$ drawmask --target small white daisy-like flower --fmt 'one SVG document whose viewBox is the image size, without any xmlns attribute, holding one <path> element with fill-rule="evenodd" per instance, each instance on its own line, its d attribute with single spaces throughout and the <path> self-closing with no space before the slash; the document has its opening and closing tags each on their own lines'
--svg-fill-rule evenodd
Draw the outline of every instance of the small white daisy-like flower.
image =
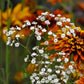
<svg viewBox="0 0 84 84">
<path fill-rule="evenodd" d="M 37 55 L 34 51 L 31 55 L 32 56 L 36 56 Z"/>
<path fill-rule="evenodd" d="M 61 14 L 56 15 L 59 17 L 61 17 Z"/>
<path fill-rule="evenodd" d="M 60 73 L 60 70 L 58 70 L 54 71 L 58 74 Z"/>
<path fill-rule="evenodd" d="M 31 25 L 30 30 L 34 30 L 34 28 L 36 27 L 32 26 Z"/>
<path fill-rule="evenodd" d="M 61 34 L 61 38 L 64 38 L 65 36 L 65 34 Z"/>
<path fill-rule="evenodd" d="M 16 44 L 15 42 L 15 47 L 19 47 L 20 44 L 17 42 Z"/>
<path fill-rule="evenodd" d="M 26 23 L 29 27 L 31 24 L 29 20 L 27 20 L 23 22 L 27 22 Z"/>
<path fill-rule="evenodd" d="M 71 35 L 71 34 L 68 30 L 67 35 Z"/>
<path fill-rule="evenodd" d="M 40 19 L 41 21 L 45 21 L 45 17 L 43 15 Z"/>
<path fill-rule="evenodd" d="M 39 53 L 42 54 L 44 53 L 44 50 L 43 49 L 39 49 Z"/>
<path fill-rule="evenodd" d="M 45 32 L 48 31 L 44 28 L 43 30 L 42 28 L 42 32 Z"/>
<path fill-rule="evenodd" d="M 72 70 L 73 68 L 73 66 L 71 65 L 69 65 L 69 69 Z"/>
<path fill-rule="evenodd" d="M 47 70 L 44 68 L 42 68 L 41 71 L 44 72 Z"/>
<path fill-rule="evenodd" d="M 57 43 L 58 41 L 58 39 L 54 39 L 54 43 Z"/>
<path fill-rule="evenodd" d="M 62 31 L 65 32 L 66 30 L 66 28 L 62 28 Z"/>
<path fill-rule="evenodd" d="M 53 14 L 48 14 L 52 17 L 55 17 L 55 15 Z"/>
<path fill-rule="evenodd" d="M 61 71 L 63 72 L 61 74 L 65 76 L 66 75 L 65 71 Z"/>
<path fill-rule="evenodd" d="M 55 34 L 53 34 L 53 37 L 57 37 L 57 35 Z"/>
<path fill-rule="evenodd" d="M 28 56 L 23 59 L 25 60 L 23 61 L 28 62 L 29 55 L 26 55 Z"/>
<path fill-rule="evenodd" d="M 58 57 L 57 62 L 61 62 L 61 58 L 59 58 Z"/>
<path fill-rule="evenodd" d="M 16 27 L 17 30 L 21 30 L 21 28 L 17 26 Z"/>
<path fill-rule="evenodd" d="M 19 38 L 21 36 L 18 34 L 14 36 L 17 38 Z"/>
<path fill-rule="evenodd" d="M 31 23 L 35 25 L 38 23 L 34 21 Z"/>
<path fill-rule="evenodd" d="M 52 69 L 50 68 L 48 68 L 47 72 L 51 73 L 52 71 Z"/>
<path fill-rule="evenodd" d="M 70 60 L 67 58 L 64 59 L 65 63 L 66 63 Z"/>
<path fill-rule="evenodd" d="M 59 17 L 55 17 L 55 20 L 59 20 Z"/>
<path fill-rule="evenodd" d="M 52 35 L 52 31 L 50 31 L 49 30 L 48 35 Z"/>
<path fill-rule="evenodd" d="M 58 26 L 62 26 L 62 22 L 58 22 L 56 23 Z"/>
<path fill-rule="evenodd" d="M 39 77 L 36 76 L 35 79 L 38 80 L 39 80 Z"/>
<path fill-rule="evenodd" d="M 49 64 L 50 62 L 49 61 L 45 61 L 45 64 Z"/>
<path fill-rule="evenodd" d="M 50 74 L 48 77 L 49 82 L 51 79 L 52 81 L 52 76 Z"/>
<path fill-rule="evenodd" d="M 54 83 L 56 83 L 60 80 L 57 78 L 55 80 L 54 78 Z"/>
<path fill-rule="evenodd" d="M 70 29 L 70 32 L 73 33 L 75 32 L 74 29 Z"/>
<path fill-rule="evenodd" d="M 25 23 L 23 26 L 22 24 L 22 28 L 26 27 Z"/>
<path fill-rule="evenodd" d="M 70 18 L 67 18 L 66 21 L 69 22 L 70 22 Z"/>
<path fill-rule="evenodd" d="M 45 22 L 48 26 L 50 24 L 49 20 L 46 20 Z"/>
<path fill-rule="evenodd" d="M 40 41 L 41 40 L 41 36 L 36 36 L 37 40 Z"/>
<path fill-rule="evenodd" d="M 44 42 L 46 46 L 47 45 L 50 43 L 47 41 Z"/>
<path fill-rule="evenodd" d="M 37 61 L 33 58 L 31 61 L 32 64 L 35 64 L 36 62 Z"/>
</svg>

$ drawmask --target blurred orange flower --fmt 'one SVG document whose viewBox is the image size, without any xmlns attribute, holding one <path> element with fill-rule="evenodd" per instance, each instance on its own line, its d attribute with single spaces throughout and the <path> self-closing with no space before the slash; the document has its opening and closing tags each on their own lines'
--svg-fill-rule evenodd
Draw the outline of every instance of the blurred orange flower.
<svg viewBox="0 0 84 84">
<path fill-rule="evenodd" d="M 27 73 L 32 74 L 34 72 L 36 68 L 36 64 L 33 64 L 31 63 L 27 66 L 26 71 Z"/>
<path fill-rule="evenodd" d="M 56 2 L 67 1 L 65 0 L 47 0 L 47 2 L 51 2 L 54 6 L 56 3 Z"/>
<path fill-rule="evenodd" d="M 80 8 L 84 11 L 84 1 L 80 2 L 78 4 Z"/>
<path fill-rule="evenodd" d="M 82 77 L 78 80 L 77 79 L 76 84 L 84 84 L 84 76 Z"/>
<path fill-rule="evenodd" d="M 21 84 L 24 80 L 23 75 L 25 74 L 23 72 L 19 72 L 15 74 L 14 78 L 15 82 L 16 82 Z"/>
</svg>

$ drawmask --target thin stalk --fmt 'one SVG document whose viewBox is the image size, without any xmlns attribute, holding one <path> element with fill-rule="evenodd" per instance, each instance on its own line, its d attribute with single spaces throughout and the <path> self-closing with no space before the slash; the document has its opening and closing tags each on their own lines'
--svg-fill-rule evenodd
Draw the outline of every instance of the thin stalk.
<svg viewBox="0 0 84 84">
<path fill-rule="evenodd" d="M 6 45 L 6 84 L 9 84 L 9 47 L 10 46 Z M 11 0 L 8 0 L 7 9 L 7 30 L 9 30 L 10 24 L 10 20 L 8 16 L 8 12 L 10 1 Z"/>
<path fill-rule="evenodd" d="M 0 44 L 0 84 L 3 84 L 3 79 L 1 69 L 3 65 L 3 60 L 2 62 L 3 58 L 3 53 L 2 48 L 3 50 L 2 43 L 2 13 L 4 9 L 4 0 L 1 0 L 0 3 L 1 14 L 0 18 L 1 16 L 1 37 L 0 41 L 1 39 Z M 1 81 L 1 79 L 2 79 L 2 80 Z"/>
</svg>

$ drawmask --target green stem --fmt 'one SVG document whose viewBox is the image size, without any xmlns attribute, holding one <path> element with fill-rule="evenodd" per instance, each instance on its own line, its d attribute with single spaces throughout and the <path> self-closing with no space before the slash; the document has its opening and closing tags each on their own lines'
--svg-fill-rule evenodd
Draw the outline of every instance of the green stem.
<svg viewBox="0 0 84 84">
<path fill-rule="evenodd" d="M 26 51 L 30 54 L 31 54 L 30 50 L 26 47 L 20 43 L 21 46 L 25 49 L 26 49 Z"/>
<path fill-rule="evenodd" d="M 10 46 L 6 45 L 6 84 L 9 84 L 9 47 Z M 10 1 L 11 0 L 8 0 L 7 9 L 7 30 L 9 30 L 10 24 L 10 20 L 8 16 L 8 12 Z"/>
</svg>

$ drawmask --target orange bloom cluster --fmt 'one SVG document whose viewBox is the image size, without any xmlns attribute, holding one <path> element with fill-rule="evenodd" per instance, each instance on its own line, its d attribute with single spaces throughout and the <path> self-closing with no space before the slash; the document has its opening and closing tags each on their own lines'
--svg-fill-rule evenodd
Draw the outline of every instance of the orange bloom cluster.
<svg viewBox="0 0 84 84">
<path fill-rule="evenodd" d="M 82 77 L 78 80 L 77 79 L 76 84 L 84 84 L 84 76 Z"/>
<path fill-rule="evenodd" d="M 56 2 L 60 2 L 65 1 L 67 0 L 47 0 L 47 2 L 51 2 L 54 6 L 56 3 Z"/>
<path fill-rule="evenodd" d="M 55 40 L 53 36 L 48 37 L 50 38 L 49 43 L 49 47 L 46 47 L 46 49 L 50 50 L 61 51 L 67 53 L 69 53 L 69 55 L 64 55 L 69 58 L 70 58 L 72 54 L 73 56 L 73 60 L 78 62 L 81 63 L 81 61 L 84 62 L 84 31 L 79 28 L 80 27 L 70 26 L 66 26 L 66 28 L 62 28 L 62 29 L 57 31 L 56 33 L 57 37 L 56 38 L 57 42 L 54 42 L 54 40 Z M 50 55 L 52 56 L 48 57 L 54 59 L 55 56 L 56 58 L 57 54 L 53 54 L 55 55 Z M 71 27 L 70 29 L 68 28 Z"/>
</svg>

